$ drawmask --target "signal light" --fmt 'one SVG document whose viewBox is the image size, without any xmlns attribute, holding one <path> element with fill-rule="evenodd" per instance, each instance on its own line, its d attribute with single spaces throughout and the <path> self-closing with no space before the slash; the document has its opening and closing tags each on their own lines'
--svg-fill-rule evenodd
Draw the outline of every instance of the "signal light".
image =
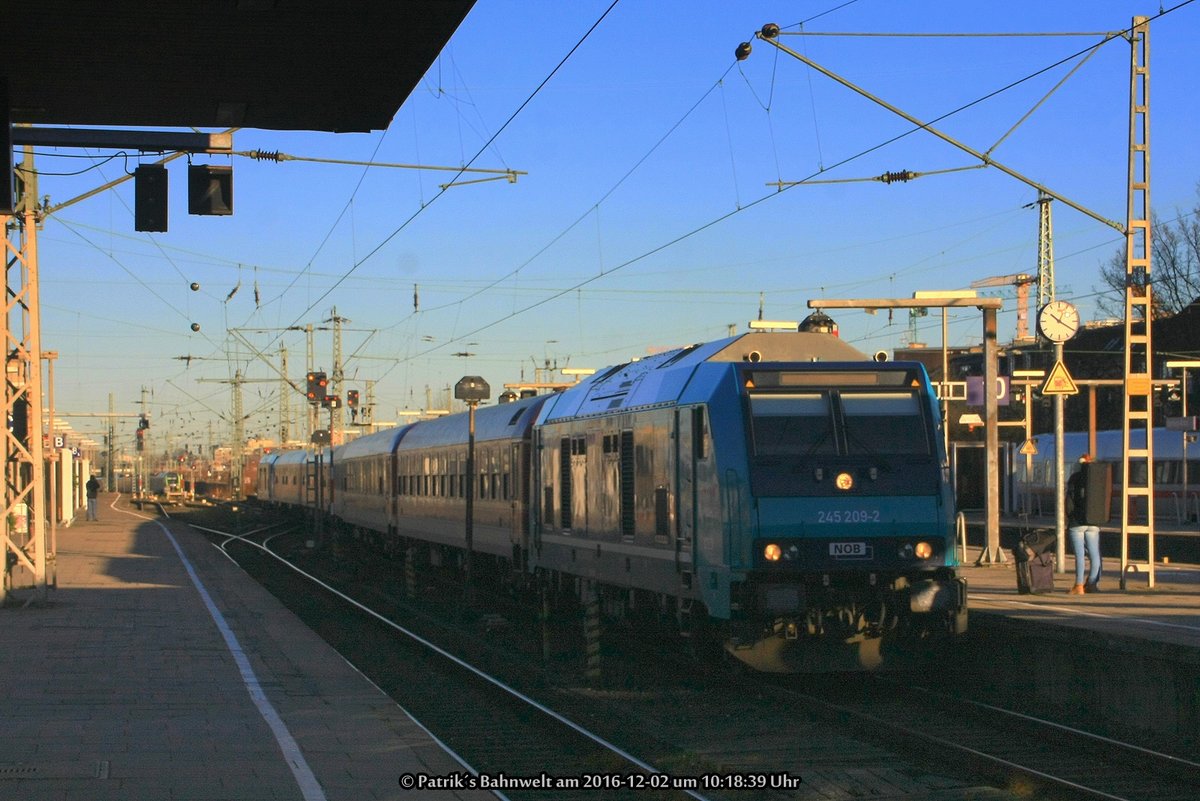
<svg viewBox="0 0 1200 801">
<path fill-rule="evenodd" d="M 232 167 L 211 165 L 189 165 L 188 170 L 188 183 L 189 215 L 233 215 L 232 179 Z"/>
<path fill-rule="evenodd" d="M 359 404 L 359 391 L 351 389 L 347 391 L 347 406 L 351 409 L 356 409 Z"/>
<path fill-rule="evenodd" d="M 326 397 L 327 377 L 324 372 L 309 372 L 307 375 L 307 381 L 306 396 L 309 402 L 314 403 L 323 403 Z"/>
<path fill-rule="evenodd" d="M 141 232 L 166 232 L 168 228 L 168 172 L 166 167 L 161 165 L 141 165 L 135 169 L 135 230 Z"/>
</svg>

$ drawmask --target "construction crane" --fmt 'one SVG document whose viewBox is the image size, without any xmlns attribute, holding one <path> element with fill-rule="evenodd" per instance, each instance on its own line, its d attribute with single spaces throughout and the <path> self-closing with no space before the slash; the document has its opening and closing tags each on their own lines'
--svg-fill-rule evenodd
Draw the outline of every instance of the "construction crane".
<svg viewBox="0 0 1200 801">
<path fill-rule="evenodd" d="M 970 288 L 974 289 L 987 287 L 1008 286 L 1015 286 L 1017 293 L 1017 321 L 1015 342 L 1029 342 L 1034 340 L 1034 336 L 1030 332 L 1029 320 L 1030 316 L 1029 311 L 1030 285 L 1037 282 L 1036 277 L 1026 273 L 1018 273 L 977 280 L 971 283 Z"/>
</svg>

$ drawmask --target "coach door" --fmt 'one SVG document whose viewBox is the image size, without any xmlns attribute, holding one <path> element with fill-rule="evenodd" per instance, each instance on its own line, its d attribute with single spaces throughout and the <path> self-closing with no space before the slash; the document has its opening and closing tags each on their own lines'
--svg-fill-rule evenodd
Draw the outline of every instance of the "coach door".
<svg viewBox="0 0 1200 801">
<path fill-rule="evenodd" d="M 502 471 L 503 497 L 510 505 L 510 535 L 512 544 L 525 551 L 529 548 L 528 537 L 529 532 L 528 517 L 525 513 L 523 499 L 529 498 L 529 479 L 527 467 L 527 446 L 523 443 L 511 443 L 508 463 Z"/>
<path fill-rule="evenodd" d="M 688 409 L 676 410 L 676 467 L 677 471 L 676 514 L 676 565 L 679 572 L 690 573 L 693 562 L 692 552 L 696 523 L 697 490 L 696 461 L 701 454 L 697 452 L 697 436 L 703 442 L 703 407 L 696 407 Z"/>
</svg>

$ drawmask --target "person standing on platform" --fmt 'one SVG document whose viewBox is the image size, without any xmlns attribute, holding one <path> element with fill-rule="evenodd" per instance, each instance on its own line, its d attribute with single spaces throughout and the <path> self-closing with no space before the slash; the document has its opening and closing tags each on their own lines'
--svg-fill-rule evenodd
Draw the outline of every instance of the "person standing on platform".
<svg viewBox="0 0 1200 801">
<path fill-rule="evenodd" d="M 1108 521 L 1108 491 L 1102 481 L 1108 474 L 1107 465 L 1095 465 L 1090 454 L 1083 454 L 1079 460 L 1080 468 L 1068 479 L 1067 490 L 1070 528 L 1068 532 L 1075 557 L 1075 583 L 1070 590 L 1070 594 L 1081 594 L 1098 592 L 1098 582 L 1101 576 L 1102 562 L 1100 547 L 1100 524 Z M 1087 578 L 1085 582 L 1085 550 L 1088 564 Z"/>
<path fill-rule="evenodd" d="M 98 521 L 97 507 L 98 501 L 98 495 L 101 485 L 94 474 L 89 479 L 85 486 L 86 491 L 87 503 L 86 519 L 89 521 Z"/>
</svg>

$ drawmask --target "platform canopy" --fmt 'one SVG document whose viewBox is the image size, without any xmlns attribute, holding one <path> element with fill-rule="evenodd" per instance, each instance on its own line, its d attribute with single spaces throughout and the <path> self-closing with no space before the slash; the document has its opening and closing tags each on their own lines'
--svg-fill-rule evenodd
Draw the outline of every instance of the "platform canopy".
<svg viewBox="0 0 1200 801">
<path fill-rule="evenodd" d="M 472 0 L 39 0 L 9 7 L 4 14 L 0 83 L 7 83 L 11 123 L 45 126 L 229 127 L 340 132 L 384 130 L 474 4 Z"/>
</svg>

